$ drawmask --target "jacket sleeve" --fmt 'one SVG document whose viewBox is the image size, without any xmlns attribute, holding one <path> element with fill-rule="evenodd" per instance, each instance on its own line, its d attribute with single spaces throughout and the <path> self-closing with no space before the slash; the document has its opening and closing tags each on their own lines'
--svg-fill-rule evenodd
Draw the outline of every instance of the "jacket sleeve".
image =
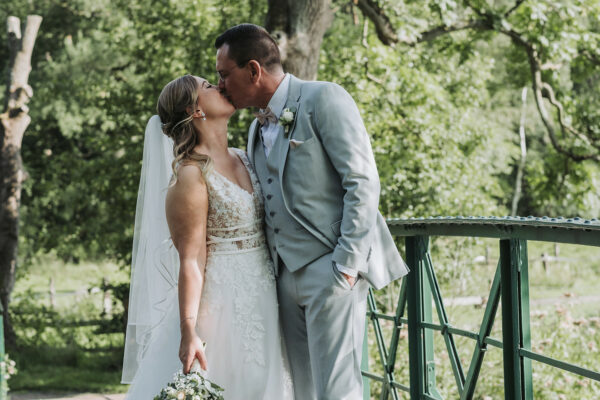
<svg viewBox="0 0 600 400">
<path fill-rule="evenodd" d="M 340 227 L 340 236 L 333 252 L 333 261 L 348 268 L 365 271 L 371 242 L 370 233 L 376 222 L 379 201 L 380 183 L 370 141 L 358 109 L 352 97 L 339 85 L 327 83 L 317 93 L 314 100 L 315 124 L 325 150 L 339 176 L 344 191 L 342 220 Z"/>
</svg>

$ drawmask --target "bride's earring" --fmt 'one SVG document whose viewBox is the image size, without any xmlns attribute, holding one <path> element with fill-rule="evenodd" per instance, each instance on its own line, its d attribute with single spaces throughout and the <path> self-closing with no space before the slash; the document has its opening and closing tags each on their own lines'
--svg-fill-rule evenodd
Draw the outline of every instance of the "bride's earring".
<svg viewBox="0 0 600 400">
<path fill-rule="evenodd" d="M 200 112 L 200 116 L 204 122 L 205 120 L 206 122 L 206 114 L 202 111 L 199 109 L 197 110 L 196 111 L 196 112 Z"/>
</svg>

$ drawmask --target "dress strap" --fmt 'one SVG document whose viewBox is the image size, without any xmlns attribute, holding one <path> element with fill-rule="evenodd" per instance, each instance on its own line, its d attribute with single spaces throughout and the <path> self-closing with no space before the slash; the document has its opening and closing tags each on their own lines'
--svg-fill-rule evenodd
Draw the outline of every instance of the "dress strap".
<svg viewBox="0 0 600 400">
<path fill-rule="evenodd" d="M 256 187 L 259 184 L 258 179 L 254 171 L 253 167 L 250 163 L 249 159 L 246 152 L 238 148 L 232 148 L 236 153 L 237 154 L 248 171 L 249 174 L 252 182 L 254 192 L 256 192 Z"/>
<path fill-rule="evenodd" d="M 188 158 L 180 161 L 175 167 L 176 171 L 183 166 L 191 165 L 199 168 L 202 174 L 203 179 L 206 180 L 207 177 L 212 169 L 212 160 L 207 157 L 198 158 L 194 157 L 192 158 Z"/>
</svg>

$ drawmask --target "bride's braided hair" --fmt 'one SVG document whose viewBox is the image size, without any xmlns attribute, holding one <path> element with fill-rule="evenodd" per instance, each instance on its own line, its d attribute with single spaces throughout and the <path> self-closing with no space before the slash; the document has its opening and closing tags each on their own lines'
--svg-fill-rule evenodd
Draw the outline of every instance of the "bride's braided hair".
<svg viewBox="0 0 600 400">
<path fill-rule="evenodd" d="M 164 87 L 159 96 L 157 106 L 157 111 L 161 121 L 163 133 L 172 139 L 174 143 L 173 149 L 174 159 L 172 166 L 174 178 L 172 183 L 176 182 L 178 166 L 190 162 L 195 163 L 200 166 L 204 175 L 208 172 L 212 163 L 210 157 L 193 151 L 194 147 L 200 142 L 200 138 L 192 123 L 193 119 L 192 115 L 198 105 L 198 81 L 196 77 L 188 74 L 171 81 Z M 187 111 L 192 110 L 191 114 Z"/>
</svg>

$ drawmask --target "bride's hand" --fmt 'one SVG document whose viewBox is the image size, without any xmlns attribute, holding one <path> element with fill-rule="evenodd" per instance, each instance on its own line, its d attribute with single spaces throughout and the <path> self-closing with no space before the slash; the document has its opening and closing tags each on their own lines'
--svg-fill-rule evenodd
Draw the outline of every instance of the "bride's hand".
<svg viewBox="0 0 600 400">
<path fill-rule="evenodd" d="M 193 332 L 183 332 L 179 352 L 179 357 L 183 365 L 183 373 L 188 374 L 195 359 L 199 360 L 200 366 L 203 370 L 207 370 L 207 363 L 204 351 L 204 345 L 201 339 Z"/>
</svg>

